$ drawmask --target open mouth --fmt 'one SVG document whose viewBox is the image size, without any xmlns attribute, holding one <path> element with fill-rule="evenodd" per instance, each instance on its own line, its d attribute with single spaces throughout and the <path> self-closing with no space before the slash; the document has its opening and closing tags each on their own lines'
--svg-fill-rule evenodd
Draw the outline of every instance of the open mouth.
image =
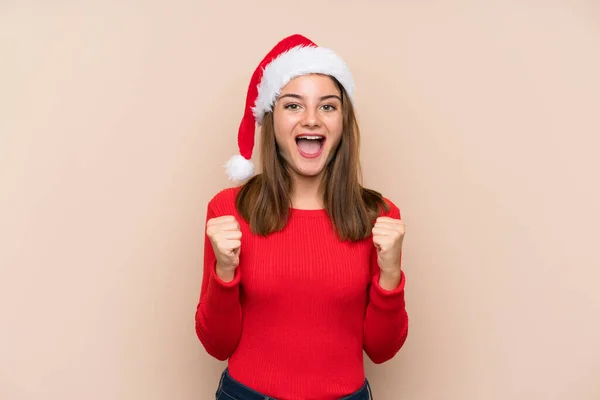
<svg viewBox="0 0 600 400">
<path fill-rule="evenodd" d="M 318 157 L 321 153 L 323 149 L 326 138 L 322 135 L 298 135 L 295 139 L 299 153 L 306 158 L 313 158 Z"/>
</svg>

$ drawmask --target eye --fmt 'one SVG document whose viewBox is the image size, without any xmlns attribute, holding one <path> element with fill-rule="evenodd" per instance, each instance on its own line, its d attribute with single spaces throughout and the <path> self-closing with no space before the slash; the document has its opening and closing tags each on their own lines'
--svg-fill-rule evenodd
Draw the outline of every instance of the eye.
<svg viewBox="0 0 600 400">
<path fill-rule="evenodd" d="M 326 111 L 335 111 L 337 108 L 334 106 L 330 104 L 326 104 L 328 105 L 323 105 L 323 107 L 325 110 Z"/>
<path fill-rule="evenodd" d="M 291 110 L 295 110 L 299 109 L 300 106 L 298 104 L 294 103 L 292 103 L 285 105 L 284 108 L 287 109 Z"/>
</svg>

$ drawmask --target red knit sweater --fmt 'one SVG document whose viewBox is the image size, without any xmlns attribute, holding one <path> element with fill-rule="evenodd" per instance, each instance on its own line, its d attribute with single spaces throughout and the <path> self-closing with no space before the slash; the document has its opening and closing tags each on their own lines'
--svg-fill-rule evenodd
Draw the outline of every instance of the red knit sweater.
<svg viewBox="0 0 600 400">
<path fill-rule="evenodd" d="M 215 274 L 216 261 L 209 238 L 205 235 L 204 254 L 204 273 L 196 316 L 196 332 L 207 353 L 220 360 L 228 360 L 229 372 L 234 379 L 251 388 L 272 397 L 291 400 L 322 399 L 338 399 L 359 389 L 364 382 L 363 348 L 374 364 L 390 360 L 399 350 L 407 338 L 408 322 L 404 298 L 404 273 L 398 288 L 392 291 L 383 290 L 378 284 L 379 274 L 375 248 L 370 238 L 359 242 L 342 242 L 336 236 L 325 210 L 308 210 L 292 209 L 288 223 L 283 231 L 264 237 L 251 234 L 249 226 L 235 209 L 235 197 L 240 187 L 222 190 L 208 203 L 207 218 L 233 214 L 240 224 L 242 233 L 240 262 L 232 282 L 224 283 Z M 385 216 L 400 218 L 400 212 L 394 204 L 386 199 L 392 209 Z"/>
</svg>

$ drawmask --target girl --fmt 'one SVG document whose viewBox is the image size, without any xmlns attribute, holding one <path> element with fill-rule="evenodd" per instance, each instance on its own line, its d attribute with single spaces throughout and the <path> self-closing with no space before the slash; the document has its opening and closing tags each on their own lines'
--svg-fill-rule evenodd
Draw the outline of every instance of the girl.
<svg viewBox="0 0 600 400">
<path fill-rule="evenodd" d="M 204 255 L 204 272 L 196 316 L 196 332 L 206 351 L 219 360 L 229 360 L 216 392 L 216 399 L 253 400 L 263 399 L 318 400 L 340 399 L 365 400 L 373 397 L 364 371 L 363 350 L 374 363 L 382 363 L 392 358 L 403 345 L 407 337 L 408 321 L 404 298 L 405 277 L 401 267 L 401 252 L 405 230 L 398 207 L 375 191 L 360 185 L 359 132 L 353 106 L 354 85 L 351 74 L 342 59 L 330 50 L 319 47 L 304 36 L 292 35 L 279 42 L 256 68 L 249 87 L 245 112 L 238 134 L 240 153 L 226 164 L 229 177 L 235 180 L 249 179 L 245 184 L 219 192 L 208 203 Z M 261 173 L 255 176 L 251 162 L 255 123 L 261 126 Z"/>
</svg>

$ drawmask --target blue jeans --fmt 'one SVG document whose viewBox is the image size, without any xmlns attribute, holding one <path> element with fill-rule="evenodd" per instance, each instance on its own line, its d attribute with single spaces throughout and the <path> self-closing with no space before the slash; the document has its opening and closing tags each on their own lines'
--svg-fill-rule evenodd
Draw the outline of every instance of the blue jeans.
<svg viewBox="0 0 600 400">
<path fill-rule="evenodd" d="M 234 380 L 229 374 L 226 368 L 222 374 L 216 394 L 216 400 L 276 400 L 276 399 L 257 392 L 249 388 Z M 365 380 L 364 385 L 357 391 L 340 399 L 341 400 L 372 400 L 372 395 L 368 380 Z"/>
</svg>

